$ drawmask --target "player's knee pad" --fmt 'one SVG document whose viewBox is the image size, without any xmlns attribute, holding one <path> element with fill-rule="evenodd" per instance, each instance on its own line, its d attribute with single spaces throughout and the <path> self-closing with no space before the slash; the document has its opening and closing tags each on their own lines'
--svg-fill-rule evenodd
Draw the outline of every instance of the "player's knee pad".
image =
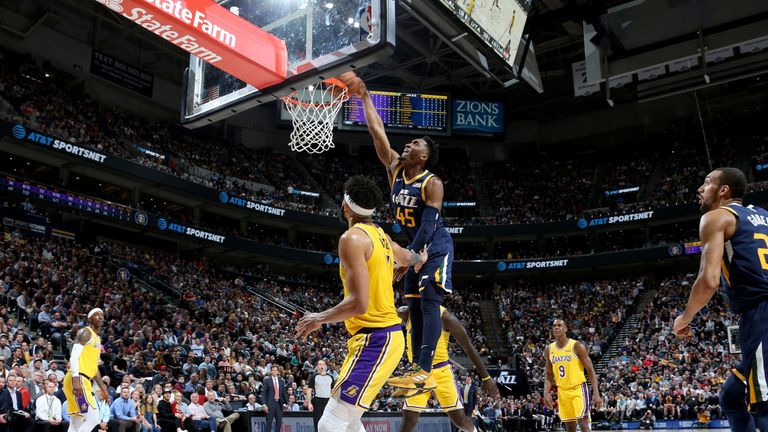
<svg viewBox="0 0 768 432">
<path fill-rule="evenodd" d="M 744 411 L 746 408 L 746 384 L 737 377 L 732 374 L 723 385 L 719 395 L 720 405 L 724 413 L 731 413 L 735 411 Z"/>
<path fill-rule="evenodd" d="M 363 411 L 347 402 L 341 401 L 336 398 L 331 398 L 328 403 L 324 412 L 318 424 L 318 432 L 344 432 L 351 423 L 359 422 L 360 418 L 362 417 Z"/>
</svg>

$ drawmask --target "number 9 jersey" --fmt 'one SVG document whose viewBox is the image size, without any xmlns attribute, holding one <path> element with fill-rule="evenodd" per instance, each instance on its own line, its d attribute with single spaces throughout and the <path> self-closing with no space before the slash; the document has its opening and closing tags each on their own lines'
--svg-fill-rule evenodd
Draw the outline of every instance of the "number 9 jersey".
<svg viewBox="0 0 768 432">
<path fill-rule="evenodd" d="M 549 353 L 550 361 L 552 365 L 555 382 L 559 390 L 564 389 L 570 389 L 581 385 L 587 381 L 584 372 L 584 366 L 578 357 L 575 352 L 575 348 L 576 341 L 570 338 L 564 348 L 559 348 L 554 341 L 549 347 Z"/>
</svg>

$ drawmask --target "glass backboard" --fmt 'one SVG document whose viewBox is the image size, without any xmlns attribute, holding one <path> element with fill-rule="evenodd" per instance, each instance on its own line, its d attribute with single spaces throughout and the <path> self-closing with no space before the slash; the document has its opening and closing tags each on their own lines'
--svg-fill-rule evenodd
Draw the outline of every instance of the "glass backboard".
<svg viewBox="0 0 768 432">
<path fill-rule="evenodd" d="M 228 117 L 258 105 L 278 98 L 327 78 L 364 66 L 390 54 L 394 50 L 395 36 L 395 0 L 223 0 L 218 3 L 242 18 L 284 40 L 288 54 L 288 77 L 284 82 L 264 89 L 257 89 L 194 56 L 190 56 L 190 64 L 185 76 L 182 104 L 182 123 L 189 127 L 199 127 Z"/>
</svg>

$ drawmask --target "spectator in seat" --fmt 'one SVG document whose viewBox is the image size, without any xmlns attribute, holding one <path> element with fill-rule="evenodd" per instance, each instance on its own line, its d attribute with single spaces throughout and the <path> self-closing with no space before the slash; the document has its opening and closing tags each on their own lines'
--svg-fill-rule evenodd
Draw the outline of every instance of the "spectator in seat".
<svg viewBox="0 0 768 432">
<path fill-rule="evenodd" d="M 157 422 L 157 407 L 154 398 L 154 394 L 151 393 L 144 396 L 144 400 L 140 406 L 139 411 L 141 418 L 141 432 L 161 432 Z"/>
<path fill-rule="evenodd" d="M 192 393 L 190 397 L 190 404 L 188 408 L 190 417 L 192 421 L 199 431 L 207 431 L 216 432 L 217 424 L 216 419 L 209 416 L 202 405 L 199 404 L 200 396 L 196 393 Z"/>
<path fill-rule="evenodd" d="M 167 390 L 162 392 L 162 400 L 159 401 L 157 405 L 157 422 L 163 432 L 186 432 L 181 429 L 181 419 L 174 413 L 171 401 L 172 391 Z"/>
<path fill-rule="evenodd" d="M 222 411 L 223 409 L 227 409 L 228 411 L 232 411 L 229 401 L 225 398 L 220 401 L 216 401 L 216 394 L 212 391 L 207 393 L 207 400 L 204 406 L 204 408 L 209 417 L 215 419 L 217 427 L 223 426 L 223 432 L 232 432 L 232 423 L 241 417 L 239 413 L 233 413 L 225 417 Z"/>
<path fill-rule="evenodd" d="M 62 404 L 60 400 L 54 396 L 56 386 L 53 382 L 47 381 L 44 383 L 45 392 L 36 399 L 36 407 L 35 411 L 36 415 L 36 424 L 39 431 L 44 432 L 54 431 L 59 432 L 65 432 L 69 426 L 67 422 L 63 422 L 62 411 Z"/>
<path fill-rule="evenodd" d="M 0 424 L 0 432 L 31 432 L 35 423 L 27 407 L 23 405 L 21 392 L 18 390 L 22 382 L 22 378 L 10 375 L 7 379 L 6 388 L 0 392 L 0 413 L 6 414 L 13 411 L 10 419 L 4 424 Z"/>
<path fill-rule="evenodd" d="M 101 395 L 101 389 L 98 386 L 93 389 L 97 406 L 99 417 L 99 423 L 93 432 L 107 432 L 109 428 L 110 414 L 110 405 L 106 401 L 102 400 Z"/>
<path fill-rule="evenodd" d="M 120 389 L 120 397 L 114 400 L 110 407 L 110 424 L 114 432 L 139 432 L 140 428 L 140 420 L 134 403 L 130 398 L 130 390 L 127 386 Z"/>
</svg>

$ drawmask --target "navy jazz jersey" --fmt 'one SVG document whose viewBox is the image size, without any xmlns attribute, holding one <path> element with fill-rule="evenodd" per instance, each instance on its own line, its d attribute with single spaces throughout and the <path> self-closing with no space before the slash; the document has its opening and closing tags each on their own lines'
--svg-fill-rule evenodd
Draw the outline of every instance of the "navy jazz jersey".
<svg viewBox="0 0 768 432">
<path fill-rule="evenodd" d="M 753 308 L 762 302 L 768 300 L 768 211 L 758 207 L 751 206 L 745 207 L 737 203 L 733 203 L 722 207 L 735 215 L 737 219 L 736 228 L 731 239 L 725 242 L 722 264 L 722 285 L 734 312 L 741 313 Z"/>
<path fill-rule="evenodd" d="M 446 292 L 452 292 L 451 272 L 453 259 L 453 241 L 440 216 L 438 216 L 435 230 L 431 239 L 427 240 L 429 258 L 417 275 L 411 267 L 406 275 L 404 281 L 406 297 L 418 295 L 420 289 L 430 280 Z M 399 166 L 394 170 L 391 198 L 395 212 L 395 216 L 410 243 L 416 235 L 421 224 L 423 213 L 426 207 L 426 185 L 435 175 L 427 170 L 412 179 L 406 179 L 403 167 Z"/>
<path fill-rule="evenodd" d="M 409 242 L 412 242 L 418 231 L 422 220 L 422 214 L 426 207 L 425 195 L 426 193 L 426 185 L 435 174 L 427 170 L 412 179 L 406 179 L 403 168 L 399 165 L 396 169 L 393 175 L 392 196 L 392 202 L 394 206 L 395 216 L 402 228 Z M 437 237 L 440 230 L 450 238 L 450 236 L 444 226 L 443 219 L 439 216 L 433 238 Z"/>
</svg>

